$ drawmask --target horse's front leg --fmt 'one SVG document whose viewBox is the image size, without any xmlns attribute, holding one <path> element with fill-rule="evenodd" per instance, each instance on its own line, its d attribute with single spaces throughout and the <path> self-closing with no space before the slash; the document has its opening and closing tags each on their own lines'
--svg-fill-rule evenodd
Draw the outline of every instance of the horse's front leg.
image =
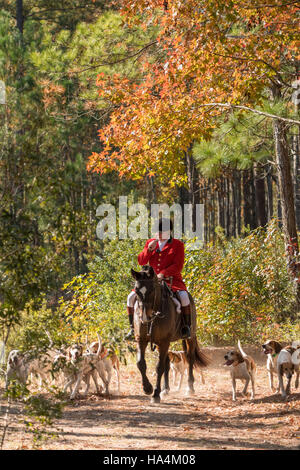
<svg viewBox="0 0 300 470">
<path fill-rule="evenodd" d="M 153 390 L 153 388 L 147 377 L 146 372 L 147 367 L 146 366 L 145 355 L 145 351 L 148 343 L 146 342 L 138 342 L 137 345 L 137 366 L 142 376 L 143 387 L 144 393 L 148 395 L 152 394 Z"/>
<path fill-rule="evenodd" d="M 165 372 L 166 368 L 166 360 L 169 347 L 169 343 L 163 346 L 159 346 L 159 359 L 156 370 L 157 376 L 156 387 L 152 398 L 152 402 L 155 403 L 160 403 L 161 384 L 161 380 L 162 376 Z"/>
</svg>

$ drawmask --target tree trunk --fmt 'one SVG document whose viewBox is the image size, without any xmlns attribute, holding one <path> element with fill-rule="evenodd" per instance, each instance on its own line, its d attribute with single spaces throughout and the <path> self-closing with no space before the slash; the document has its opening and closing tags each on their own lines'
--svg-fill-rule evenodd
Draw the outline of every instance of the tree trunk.
<svg viewBox="0 0 300 470">
<path fill-rule="evenodd" d="M 24 17 L 23 14 L 23 0 L 17 0 L 16 3 L 16 12 L 17 28 L 19 31 L 22 36 L 23 34 Z"/>
<path fill-rule="evenodd" d="M 251 189 L 251 175 L 250 170 L 247 170 L 243 172 L 243 177 L 242 181 L 243 187 L 243 213 L 244 225 L 245 227 L 249 227 L 251 230 L 253 227 L 253 215 Z"/>
<path fill-rule="evenodd" d="M 293 136 L 293 162 L 294 184 L 294 193 L 295 203 L 296 221 L 297 229 L 300 230 L 300 141 L 299 126 L 298 128 L 298 133 Z"/>
<path fill-rule="evenodd" d="M 293 167 L 294 179 L 294 198 L 295 202 L 296 222 L 297 229 L 300 230 L 300 126 L 294 126 L 293 136 L 292 141 Z M 299 69 L 300 65 L 300 61 L 296 64 L 296 68 L 295 72 L 299 82 L 300 71 Z M 297 99 L 295 99 L 294 107 L 296 114 L 299 110 L 299 104 Z"/>
<path fill-rule="evenodd" d="M 210 228 L 211 234 L 210 238 L 213 242 L 214 244 L 216 236 L 215 230 L 216 226 L 215 213 L 215 192 L 214 188 L 215 182 L 213 179 L 209 179 L 210 185 L 209 196 L 209 200 L 210 220 Z"/>
<path fill-rule="evenodd" d="M 258 227 L 257 215 L 256 204 L 256 195 L 255 180 L 253 168 L 251 168 L 250 173 L 250 190 L 251 210 L 251 222 L 250 227 L 252 231 Z"/>
<path fill-rule="evenodd" d="M 273 217 L 273 190 L 272 171 L 272 165 L 270 164 L 268 165 L 267 176 L 267 191 L 268 211 L 268 221 L 270 221 Z"/>
<path fill-rule="evenodd" d="M 192 204 L 193 210 L 193 230 L 196 230 L 196 204 L 200 204 L 199 187 L 198 189 L 199 175 L 196 166 L 195 161 L 192 155 L 192 145 L 189 150 L 185 153 L 186 161 L 186 166 L 188 186 L 188 204 Z"/>
<path fill-rule="evenodd" d="M 267 223 L 266 201 L 265 188 L 264 174 L 260 165 L 257 162 L 254 166 L 254 170 L 255 178 L 254 182 L 255 186 L 255 193 L 257 220 L 258 226 L 264 227 Z"/>
<path fill-rule="evenodd" d="M 236 207 L 237 203 L 236 198 L 235 181 L 235 177 L 234 170 L 233 171 L 233 175 L 232 175 L 230 184 L 232 196 L 231 201 L 231 236 L 234 237 L 236 236 L 236 227 L 237 223 L 236 216 Z"/>
<path fill-rule="evenodd" d="M 222 176 L 219 183 L 218 194 L 218 225 L 225 229 L 225 223 L 224 204 L 224 179 Z"/>
<path fill-rule="evenodd" d="M 147 183 L 147 196 L 148 206 L 149 212 L 151 209 L 151 204 L 155 204 L 157 203 L 156 188 L 155 183 L 154 176 L 148 176 L 148 174 L 146 179 Z"/>
<path fill-rule="evenodd" d="M 237 235 L 238 237 L 241 233 L 241 175 L 240 171 L 236 172 L 235 181 L 236 201 L 236 211 L 237 229 Z"/>
<path fill-rule="evenodd" d="M 293 183 L 291 169 L 291 164 L 289 156 L 287 139 L 286 124 L 279 120 L 274 119 L 273 123 L 274 139 L 276 158 L 278 178 L 280 196 L 282 213 L 282 219 L 288 265 L 289 271 L 295 283 L 296 289 L 296 297 L 298 306 L 300 306 L 300 283 L 298 279 L 299 275 L 299 266 L 298 257 L 299 251 L 295 212 Z M 280 87 L 274 86 L 272 90 L 273 94 L 273 98 L 280 98 Z"/>
<path fill-rule="evenodd" d="M 230 187 L 229 180 L 226 176 L 225 183 L 225 208 L 226 222 L 225 229 L 226 237 L 230 238 Z"/>
</svg>

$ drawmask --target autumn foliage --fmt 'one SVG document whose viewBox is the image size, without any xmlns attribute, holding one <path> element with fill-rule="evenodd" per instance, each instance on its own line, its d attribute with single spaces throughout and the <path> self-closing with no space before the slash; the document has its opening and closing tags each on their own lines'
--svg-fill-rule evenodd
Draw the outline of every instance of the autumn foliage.
<svg viewBox="0 0 300 470">
<path fill-rule="evenodd" d="M 149 41 L 135 58 L 135 65 L 140 73 L 134 77 L 99 74 L 97 83 L 100 97 L 106 104 L 110 113 L 109 123 L 98 132 L 104 150 L 89 157 L 89 169 L 99 172 L 115 170 L 121 175 L 137 178 L 156 174 L 162 180 L 167 179 L 177 183 L 184 179 L 185 175 L 182 154 L 194 141 L 209 137 L 221 113 L 227 112 L 219 104 L 259 106 L 266 89 L 271 88 L 273 83 L 291 83 L 295 78 L 295 67 L 298 51 L 297 37 L 298 33 L 297 7 L 291 2 L 285 4 L 280 0 L 275 0 L 266 5 L 261 1 L 222 1 L 210 0 L 200 1 L 190 0 L 184 1 L 132 0 L 121 2 L 124 21 L 133 28 L 157 27 L 156 36 Z"/>
</svg>

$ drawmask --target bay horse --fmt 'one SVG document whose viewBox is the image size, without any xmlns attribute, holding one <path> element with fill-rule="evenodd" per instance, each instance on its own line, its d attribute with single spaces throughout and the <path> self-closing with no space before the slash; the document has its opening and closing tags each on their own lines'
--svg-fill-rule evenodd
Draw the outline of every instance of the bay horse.
<svg viewBox="0 0 300 470">
<path fill-rule="evenodd" d="M 151 350 L 153 344 L 158 347 L 159 359 L 156 369 L 156 385 L 151 401 L 154 403 L 160 403 L 161 383 L 162 374 L 164 377 L 164 388 L 163 392 L 167 394 L 170 390 L 169 385 L 169 377 L 170 361 L 168 356 L 168 352 L 170 343 L 182 339 L 181 334 L 181 313 L 177 313 L 175 304 L 172 299 L 170 290 L 165 282 L 159 282 L 157 276 L 151 266 L 143 266 L 142 271 L 138 272 L 131 269 L 131 273 L 135 281 L 134 290 L 137 296 L 134 313 L 134 324 L 135 338 L 137 345 L 137 366 L 141 374 L 144 393 L 150 396 L 153 392 L 153 388 L 146 374 L 146 368 L 145 353 L 148 343 L 151 342 Z M 191 295 L 189 294 L 191 306 L 191 337 L 182 341 L 189 365 L 188 386 L 188 394 L 191 395 L 195 393 L 194 388 L 194 379 L 193 370 L 194 366 L 205 367 L 209 364 L 209 359 L 200 349 L 196 336 L 196 311 L 194 302 Z"/>
</svg>

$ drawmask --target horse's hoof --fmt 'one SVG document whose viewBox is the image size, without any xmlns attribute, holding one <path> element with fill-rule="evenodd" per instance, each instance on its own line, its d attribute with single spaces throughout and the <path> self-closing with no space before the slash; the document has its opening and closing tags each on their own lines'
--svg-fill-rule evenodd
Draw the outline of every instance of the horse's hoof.
<svg viewBox="0 0 300 470">
<path fill-rule="evenodd" d="M 190 397 L 195 395 L 195 390 L 189 389 L 186 391 L 186 396 L 189 396 Z"/>
<path fill-rule="evenodd" d="M 160 402 L 160 397 L 158 396 L 153 396 L 151 399 L 151 403 L 154 404 L 159 404 Z"/>
<path fill-rule="evenodd" d="M 169 395 L 169 390 L 168 389 L 164 389 L 161 393 L 160 396 L 163 397 Z"/>
<path fill-rule="evenodd" d="M 151 384 L 150 383 L 148 384 L 143 386 L 144 393 L 147 395 L 151 395 L 153 392 L 153 388 Z"/>
</svg>

